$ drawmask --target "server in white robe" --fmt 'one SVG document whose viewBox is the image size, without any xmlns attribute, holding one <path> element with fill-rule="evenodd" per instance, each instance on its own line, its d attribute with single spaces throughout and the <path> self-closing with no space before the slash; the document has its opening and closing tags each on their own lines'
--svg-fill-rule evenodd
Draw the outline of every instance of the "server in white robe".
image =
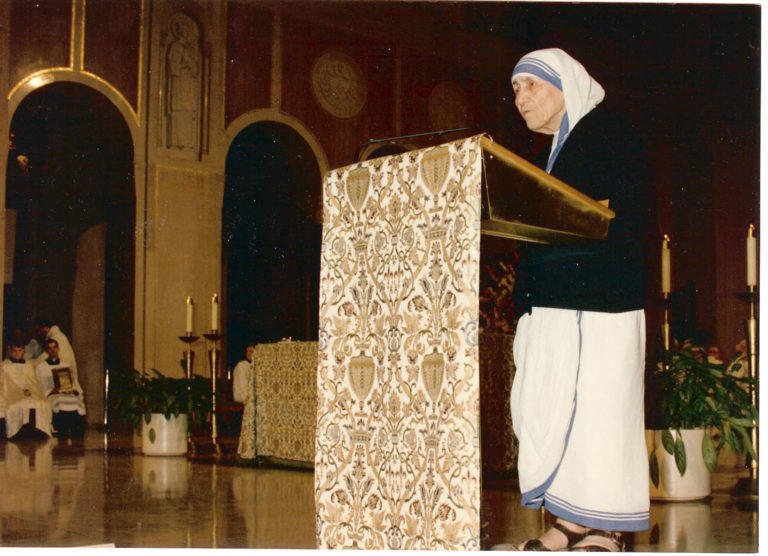
<svg viewBox="0 0 768 556">
<path fill-rule="evenodd" d="M 86 409 L 83 390 L 79 382 L 76 369 L 71 362 L 60 356 L 58 342 L 50 337 L 45 342 L 45 348 L 46 358 L 38 362 L 35 369 L 36 375 L 42 386 L 50 404 L 53 413 L 52 422 L 54 434 L 62 437 L 68 434 L 73 438 L 81 438 L 84 433 Z"/>
<path fill-rule="evenodd" d="M 45 340 L 54 339 L 58 344 L 60 357 L 70 362 L 75 372 L 77 372 L 77 363 L 74 351 L 68 338 L 58 325 L 53 324 L 49 319 L 42 318 L 37 320 L 37 326 L 39 334 L 44 338 L 43 343 L 45 345 Z M 48 354 L 44 352 L 36 359 L 35 364 L 47 358 Z"/>
<path fill-rule="evenodd" d="M 255 346 L 249 344 L 246 348 L 246 359 L 238 362 L 233 371 L 233 401 L 244 404 L 246 401 L 248 392 L 252 385 L 251 366 L 252 368 L 252 358 Z"/>
<path fill-rule="evenodd" d="M 4 404 L 6 435 L 9 439 L 26 434 L 27 428 L 32 435 L 41 436 L 51 436 L 51 426 L 52 412 L 42 387 L 36 376 L 32 363 L 23 359 L 24 351 L 24 345 L 9 345 L 8 356 L 0 366 L 0 391 Z"/>
<path fill-rule="evenodd" d="M 541 168 L 590 197 L 606 203 L 616 213 L 606 240 L 564 245 L 525 244 L 520 246 L 520 262 L 513 297 L 521 316 L 514 342 L 515 375 L 511 395 L 513 426 L 520 443 L 518 467 L 523 506 L 546 509 L 556 517 L 555 525 L 538 538 L 520 543 L 520 550 L 620 551 L 625 547 L 622 532 L 645 530 L 649 525 L 649 487 L 644 431 L 645 281 L 644 237 L 648 228 L 646 165 L 641 144 L 626 121 L 604 107 L 604 90 L 579 62 L 560 49 L 544 49 L 527 54 L 515 66 L 512 76 L 515 104 L 530 130 L 553 136 L 551 145 L 536 161 Z"/>
</svg>

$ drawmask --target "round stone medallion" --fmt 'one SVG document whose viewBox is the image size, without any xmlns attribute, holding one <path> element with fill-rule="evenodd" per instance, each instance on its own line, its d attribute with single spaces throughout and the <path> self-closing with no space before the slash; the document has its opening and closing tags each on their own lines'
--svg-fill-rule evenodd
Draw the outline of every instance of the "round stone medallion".
<svg viewBox="0 0 768 556">
<path fill-rule="evenodd" d="M 456 82 L 440 82 L 433 88 L 428 100 L 428 111 L 431 124 L 434 130 L 454 129 L 469 126 L 471 119 L 471 109 L 466 91 Z"/>
<path fill-rule="evenodd" d="M 349 118 L 357 115 L 365 104 L 367 92 L 362 71 L 351 57 L 343 53 L 335 51 L 328 51 L 318 58 L 312 69 L 312 87 L 314 95 L 320 105 L 329 113 L 340 118 Z"/>
</svg>

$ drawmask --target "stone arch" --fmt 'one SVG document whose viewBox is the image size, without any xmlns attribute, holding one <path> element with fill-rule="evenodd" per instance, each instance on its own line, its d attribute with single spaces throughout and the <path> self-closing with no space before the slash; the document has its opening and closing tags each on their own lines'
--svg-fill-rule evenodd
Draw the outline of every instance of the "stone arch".
<svg viewBox="0 0 768 556">
<path fill-rule="evenodd" d="M 296 118 L 278 110 L 270 109 L 260 109 L 251 111 L 236 118 L 229 126 L 226 131 L 225 138 L 225 142 L 228 150 L 234 140 L 242 130 L 251 125 L 263 121 L 273 121 L 281 123 L 290 128 L 302 137 L 310 147 L 318 164 L 321 176 L 331 169 L 329 163 L 327 156 L 318 139 L 301 121 Z"/>
<path fill-rule="evenodd" d="M 20 103 L 30 94 L 42 87 L 58 82 L 72 82 L 81 84 L 100 93 L 113 104 L 122 116 L 130 132 L 134 146 L 141 143 L 141 139 L 139 123 L 141 116 L 140 108 L 135 110 L 121 93 L 108 82 L 95 75 L 85 72 L 74 72 L 69 69 L 54 69 L 36 72 L 28 76 L 14 86 L 8 96 L 8 108 L 9 120 L 13 116 Z M 140 97 L 138 107 L 142 106 L 143 101 Z"/>
<path fill-rule="evenodd" d="M 9 126 L 15 142 L 6 172 L 6 208 L 18 212 L 17 226 L 8 244 L 16 247 L 12 250 L 15 282 L 8 286 L 3 313 L 5 326 L 18 325 L 40 316 L 51 318 L 69 335 L 75 348 L 81 384 L 85 389 L 89 423 L 102 423 L 104 408 L 104 372 L 107 367 L 125 367 L 133 364 L 134 304 L 124 302 L 135 298 L 136 227 L 136 196 L 134 143 L 131 122 L 117 104 L 97 89 L 73 79 L 61 79 L 35 83 L 33 78 L 15 89 L 13 107 Z M 94 292 L 100 292 L 101 303 L 94 303 Z M 25 156 L 26 165 L 19 164 L 19 155 Z"/>
<path fill-rule="evenodd" d="M 227 359 L 230 367 L 243 357 L 243 349 L 248 343 L 274 341 L 286 337 L 303 340 L 317 339 L 317 298 L 319 286 L 319 260 L 322 216 L 321 197 L 322 174 L 311 144 L 294 127 L 273 119 L 261 119 L 240 127 L 231 144 L 227 156 L 222 218 L 223 283 L 227 298 Z"/>
<path fill-rule="evenodd" d="M 137 224 L 142 224 L 146 210 L 145 199 L 147 186 L 145 161 L 146 133 L 140 123 L 146 118 L 142 111 L 145 104 L 143 90 L 139 91 L 136 107 L 132 106 L 119 90 L 110 83 L 97 75 L 84 71 L 74 71 L 70 68 L 63 67 L 37 71 L 27 76 L 14 85 L 8 95 L 8 126 L 20 103 L 29 95 L 44 86 L 62 82 L 70 82 L 83 85 L 98 92 L 111 103 L 120 114 L 130 135 L 133 152 L 133 167 L 135 208 L 134 219 Z M 130 294 L 135 301 L 131 309 L 135 315 L 135 321 L 132 325 L 136 350 L 133 356 L 134 360 L 143 360 L 144 327 L 140 325 L 144 320 L 145 289 L 141 277 L 145 271 L 145 262 L 142 249 L 136 248 L 134 260 L 130 262 L 135 267 L 135 276 L 136 290 Z M 136 246 L 143 246 L 146 241 L 144 225 L 136 225 L 133 231 Z"/>
</svg>

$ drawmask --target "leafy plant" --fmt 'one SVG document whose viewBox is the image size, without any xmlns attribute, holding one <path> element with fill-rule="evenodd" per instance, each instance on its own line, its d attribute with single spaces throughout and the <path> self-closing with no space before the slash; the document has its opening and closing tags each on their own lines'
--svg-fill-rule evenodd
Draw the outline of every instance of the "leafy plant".
<svg viewBox="0 0 768 556">
<path fill-rule="evenodd" d="M 749 387 L 757 387 L 756 380 L 747 377 L 741 378 L 727 372 L 725 365 L 708 362 L 705 348 L 687 341 L 664 354 L 664 363 L 657 372 L 657 383 L 661 389 L 660 403 L 664 426 L 661 436 L 663 448 L 673 456 L 681 476 L 685 474 L 687 458 L 680 429 L 706 428 L 702 443 L 702 453 L 706 467 L 712 472 L 716 468 L 718 455 L 722 450 L 727 455 L 733 450 L 755 456 L 749 429 L 758 424 L 758 410 L 751 402 Z M 654 446 L 649 459 L 651 478 L 655 486 L 659 485 L 659 465 Z"/>
<path fill-rule="evenodd" d="M 109 401 L 121 421 L 130 423 L 136 432 L 140 433 L 143 421 L 149 425 L 152 413 L 161 413 L 167 418 L 184 413 L 196 424 L 204 423 L 211 411 L 213 398 L 210 381 L 199 375 L 193 375 L 191 379 L 167 377 L 155 369 L 151 369 L 152 375 L 134 370 L 115 373 L 110 375 L 110 392 Z"/>
</svg>

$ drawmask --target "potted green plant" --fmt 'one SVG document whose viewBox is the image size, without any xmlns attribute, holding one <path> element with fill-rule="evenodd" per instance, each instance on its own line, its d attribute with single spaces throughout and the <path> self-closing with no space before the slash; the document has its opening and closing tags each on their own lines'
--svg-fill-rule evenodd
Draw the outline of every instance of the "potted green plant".
<svg viewBox="0 0 768 556">
<path fill-rule="evenodd" d="M 203 424 L 211 412 L 213 398 L 210 381 L 199 375 L 193 375 L 190 379 L 168 377 L 153 368 L 150 374 L 134 370 L 110 375 L 110 391 L 115 393 L 109 400 L 119 420 L 131 424 L 136 433 L 142 435 L 142 452 L 149 455 L 179 455 L 187 452 L 187 432 L 190 426 Z"/>
<path fill-rule="evenodd" d="M 651 482 L 651 497 L 658 499 L 689 500 L 707 497 L 711 491 L 710 474 L 717 466 L 719 452 L 727 455 L 733 450 L 755 456 L 749 429 L 758 423 L 758 409 L 752 404 L 749 389 L 756 386 L 754 379 L 738 377 L 728 372 L 725 365 L 709 362 L 706 349 L 688 340 L 664 354 L 664 364 L 659 366 L 653 381 L 660 397 L 658 401 L 662 423 L 662 430 L 648 431 L 649 466 Z"/>
</svg>

